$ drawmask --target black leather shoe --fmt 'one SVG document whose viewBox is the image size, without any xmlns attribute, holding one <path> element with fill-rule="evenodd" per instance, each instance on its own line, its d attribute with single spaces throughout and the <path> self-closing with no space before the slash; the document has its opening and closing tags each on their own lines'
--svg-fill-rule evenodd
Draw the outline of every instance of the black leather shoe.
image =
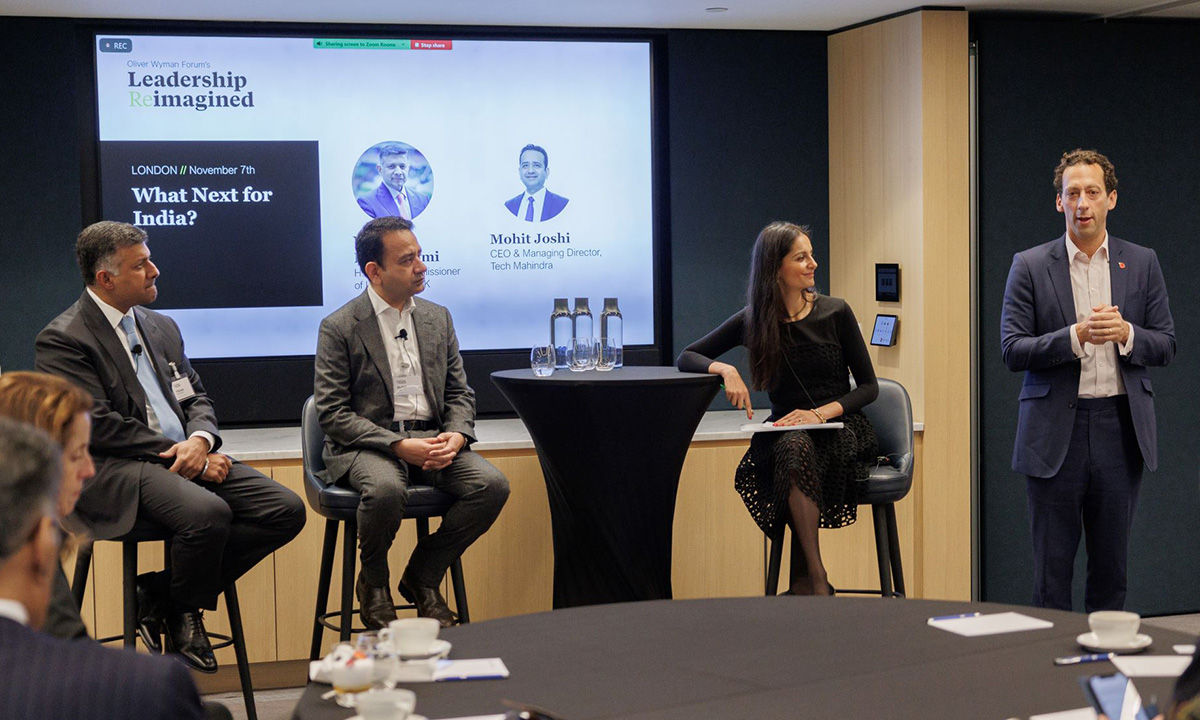
<svg viewBox="0 0 1200 720">
<path fill-rule="evenodd" d="M 210 641 L 203 625 L 202 614 L 200 610 L 168 613 L 166 620 L 166 649 L 170 652 L 179 654 L 189 666 L 201 672 L 211 674 L 217 672 L 217 664 Z"/>
<path fill-rule="evenodd" d="M 356 595 L 359 601 L 360 613 L 364 626 L 370 630 L 378 630 L 384 628 L 392 621 L 397 619 L 389 589 L 385 587 L 375 587 L 368 584 L 361 570 L 356 583 Z"/>
<path fill-rule="evenodd" d="M 161 654 L 164 614 L 166 601 L 161 573 L 144 573 L 137 577 L 135 587 L 137 606 L 137 633 L 148 650 L 154 654 Z"/>
<path fill-rule="evenodd" d="M 438 621 L 442 627 L 450 627 L 456 625 L 458 621 L 457 615 L 450 610 L 446 601 L 437 587 L 426 587 L 418 585 L 406 570 L 397 588 L 405 600 L 416 606 L 418 616 L 432 618 Z"/>
</svg>

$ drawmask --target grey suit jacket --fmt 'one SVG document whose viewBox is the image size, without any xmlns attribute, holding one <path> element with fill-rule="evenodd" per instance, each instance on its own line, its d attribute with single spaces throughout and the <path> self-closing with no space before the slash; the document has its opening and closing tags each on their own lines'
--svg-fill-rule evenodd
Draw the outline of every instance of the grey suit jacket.
<svg viewBox="0 0 1200 720">
<path fill-rule="evenodd" d="M 1003 359 L 1009 370 L 1025 372 L 1019 403 L 1019 413 L 1012 468 L 1031 477 L 1051 477 L 1059 471 L 1068 451 L 1075 418 L 1081 368 L 1071 349 L 1070 326 L 1077 321 L 1064 236 L 1015 255 L 1006 286 L 1001 321 Z M 1163 274 L 1154 250 L 1109 236 L 1111 299 L 1127 322 L 1134 326 L 1133 348 L 1129 357 L 1119 356 L 1119 369 L 1125 387 L 1141 454 L 1147 468 L 1152 471 L 1158 467 L 1153 387 L 1146 367 L 1168 365 L 1175 353 L 1174 328 Z"/>
<path fill-rule="evenodd" d="M 142 462 L 170 465 L 156 454 L 170 448 L 175 442 L 149 427 L 146 411 L 147 398 L 121 342 L 92 297 L 85 290 L 78 301 L 52 321 L 36 336 L 35 368 L 74 381 L 93 395 L 91 453 L 96 463 L 96 476 L 85 484 L 73 517 L 98 539 L 112 538 L 130 531 L 136 518 Z M 142 307 L 135 307 L 134 316 L 164 394 L 189 436 L 198 429 L 214 435 L 214 452 L 221 444 L 213 407 L 186 355 L 178 326 L 169 317 Z M 196 394 L 179 404 L 171 391 L 169 361 L 190 379 Z"/>
<path fill-rule="evenodd" d="M 392 374 L 384 343 L 370 298 L 365 291 L 321 321 L 315 364 L 314 396 L 319 422 L 327 438 L 323 455 L 327 468 L 325 482 L 334 483 L 347 473 L 358 452 L 365 449 L 392 455 L 391 444 L 410 436 L 404 431 L 395 432 L 389 429 L 394 417 Z M 414 297 L 413 319 L 419 351 L 425 396 L 434 414 L 434 421 L 443 431 L 463 433 L 470 444 L 474 439 L 475 398 L 473 390 L 468 386 L 450 313 L 446 307 Z"/>
</svg>

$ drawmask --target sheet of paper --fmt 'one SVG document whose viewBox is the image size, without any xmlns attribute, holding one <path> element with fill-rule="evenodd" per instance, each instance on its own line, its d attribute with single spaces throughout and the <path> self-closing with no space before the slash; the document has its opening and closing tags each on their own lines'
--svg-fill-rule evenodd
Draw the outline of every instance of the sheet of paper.
<svg viewBox="0 0 1200 720">
<path fill-rule="evenodd" d="M 1182 644 L 1173 646 L 1174 651 L 1179 654 L 1186 655 L 1194 655 L 1196 651 L 1196 645 L 1191 645 Z"/>
<path fill-rule="evenodd" d="M 445 681 L 508 678 L 509 672 L 501 658 L 485 658 L 483 659 L 455 660 L 443 660 L 439 661 L 433 676 L 433 681 Z"/>
<path fill-rule="evenodd" d="M 493 715 L 487 715 L 464 717 L 454 718 L 445 720 L 504 720 L 506 714 L 495 714 Z"/>
<path fill-rule="evenodd" d="M 1111 661 L 1115 667 L 1128 677 L 1179 677 L 1191 662 L 1191 657 L 1176 655 L 1150 655 L 1148 656 L 1119 656 Z"/>
<path fill-rule="evenodd" d="M 1096 720 L 1097 716 L 1096 712 L 1090 707 L 1086 707 L 1077 709 L 1030 716 L 1029 720 Z"/>
<path fill-rule="evenodd" d="M 930 626 L 960 635 L 970 637 L 1052 628 L 1054 623 L 1014 612 L 1005 612 L 1003 613 L 987 614 L 974 617 L 956 618 L 941 620 L 931 618 L 928 622 Z"/>
<path fill-rule="evenodd" d="M 779 432 L 797 430 L 832 429 L 839 429 L 844 427 L 844 423 L 840 422 L 830 422 L 819 424 L 803 424 L 787 426 L 776 426 L 769 422 L 762 423 L 748 423 L 740 426 L 740 431 L 753 433 L 760 432 Z"/>
</svg>

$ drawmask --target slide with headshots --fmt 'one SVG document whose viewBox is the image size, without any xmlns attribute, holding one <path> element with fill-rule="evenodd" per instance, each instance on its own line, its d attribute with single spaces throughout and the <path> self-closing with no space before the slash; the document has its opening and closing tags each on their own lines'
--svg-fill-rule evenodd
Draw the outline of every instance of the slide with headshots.
<svg viewBox="0 0 1200 720">
<path fill-rule="evenodd" d="M 354 235 L 371 218 L 400 215 L 411 220 L 428 269 L 425 298 L 450 308 L 463 350 L 524 349 L 547 341 L 554 297 L 589 297 L 596 312 L 604 297 L 619 297 L 627 346 L 654 342 L 650 50 L 647 42 L 537 41 L 100 35 L 96 37 L 97 97 L 103 217 L 138 224 L 149 233 L 149 247 L 161 271 L 159 308 L 183 327 L 192 357 L 250 357 L 312 354 L 319 321 L 368 285 L 354 258 Z"/>
</svg>

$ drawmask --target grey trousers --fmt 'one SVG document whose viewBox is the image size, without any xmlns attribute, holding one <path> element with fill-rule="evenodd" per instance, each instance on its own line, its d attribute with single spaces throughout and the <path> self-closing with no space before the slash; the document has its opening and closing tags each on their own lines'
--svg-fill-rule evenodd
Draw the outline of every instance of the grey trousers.
<svg viewBox="0 0 1200 720">
<path fill-rule="evenodd" d="M 367 583 L 375 587 L 388 587 L 390 580 L 387 556 L 404 515 L 410 483 L 430 485 L 459 498 L 444 516 L 437 531 L 419 541 L 409 559 L 408 571 L 413 581 L 425 587 L 436 587 L 449 567 L 471 544 L 488 530 L 498 516 L 509 495 L 509 483 L 505 476 L 488 461 L 469 449 L 465 449 L 443 470 L 427 472 L 403 462 L 392 456 L 368 450 L 359 451 L 345 478 L 361 495 L 357 516 L 362 572 Z"/>
</svg>

